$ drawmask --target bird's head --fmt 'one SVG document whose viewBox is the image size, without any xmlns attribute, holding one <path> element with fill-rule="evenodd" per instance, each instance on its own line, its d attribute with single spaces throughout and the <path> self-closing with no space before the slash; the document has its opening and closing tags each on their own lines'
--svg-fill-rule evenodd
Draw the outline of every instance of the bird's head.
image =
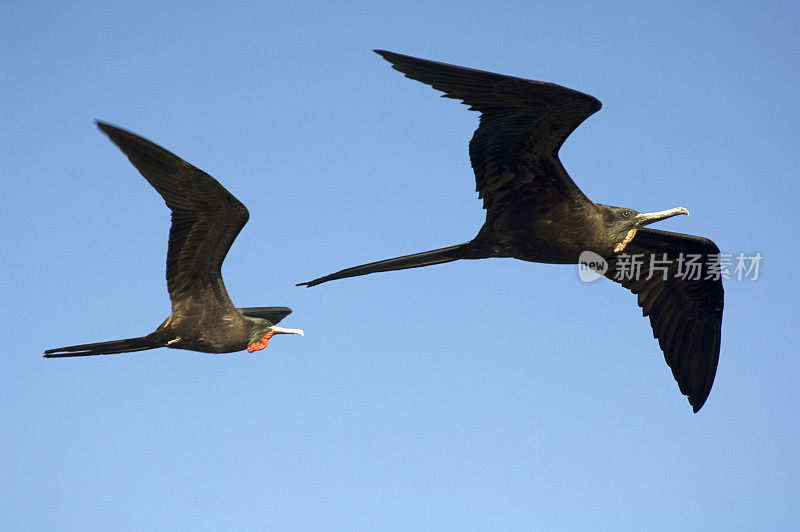
<svg viewBox="0 0 800 532">
<path fill-rule="evenodd" d="M 603 211 L 605 225 L 613 243 L 612 251 L 616 254 L 622 252 L 634 237 L 638 229 L 644 226 L 670 217 L 683 214 L 688 215 L 689 211 L 683 207 L 678 207 L 668 210 L 649 213 L 642 213 L 628 208 L 600 205 Z"/>
<path fill-rule="evenodd" d="M 248 352 L 252 352 L 263 349 L 267 346 L 271 337 L 276 334 L 297 334 L 303 336 L 305 332 L 301 329 L 284 328 L 273 324 L 268 320 L 260 318 L 255 318 L 247 317 L 253 325 L 249 342 L 247 348 Z"/>
</svg>

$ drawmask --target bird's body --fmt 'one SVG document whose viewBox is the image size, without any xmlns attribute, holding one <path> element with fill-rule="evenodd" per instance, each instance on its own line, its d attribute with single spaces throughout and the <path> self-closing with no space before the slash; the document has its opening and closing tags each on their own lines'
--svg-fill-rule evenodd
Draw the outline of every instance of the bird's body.
<svg viewBox="0 0 800 532">
<path fill-rule="evenodd" d="M 235 308 L 228 295 L 221 276 L 221 265 L 231 245 L 249 218 L 247 209 L 212 177 L 157 145 L 137 135 L 98 121 L 98 127 L 127 155 L 131 162 L 164 199 L 172 214 L 167 260 L 167 285 L 171 301 L 171 313 L 155 331 L 143 337 L 51 349 L 44 351 L 47 358 L 123 353 L 163 347 L 218 353 L 263 349 L 271 336 L 277 333 L 303 333 L 298 329 L 286 329 L 275 325 L 292 311 L 285 307 L 269 307 Z"/>
<path fill-rule="evenodd" d="M 512 205 L 500 215 L 485 224 L 471 243 L 472 247 L 490 250 L 491 254 L 486 256 L 510 257 L 532 262 L 560 264 L 576 264 L 582 251 L 589 250 L 605 257 L 619 241 L 616 235 L 611 235 L 604 231 L 602 222 L 603 214 L 601 207 L 593 204 L 571 206 L 565 203 L 555 203 L 544 208 L 534 200 L 530 199 Z"/>
<path fill-rule="evenodd" d="M 263 328 L 277 324 L 290 310 L 286 308 L 272 307 L 273 315 L 259 318 L 243 314 L 243 309 L 227 309 L 221 312 L 201 300 L 190 302 L 172 314 L 152 333 L 148 337 L 161 342 L 167 347 L 210 353 L 226 353 L 244 350 L 254 342 L 254 333 L 258 340 L 268 332 Z"/>
<path fill-rule="evenodd" d="M 510 257 L 531 262 L 577 264 L 582 253 L 590 251 L 609 262 L 605 275 L 639 295 L 639 304 L 650 318 L 653 330 L 680 387 L 696 411 L 703 405 L 711 388 L 718 361 L 723 299 L 721 279 L 708 279 L 718 265 L 719 248 L 709 239 L 649 229 L 645 225 L 689 211 L 681 207 L 652 213 L 594 203 L 573 182 L 557 157 L 560 147 L 573 130 L 602 106 L 591 96 L 558 85 L 497 74 L 376 50 L 405 76 L 425 83 L 481 113 L 480 123 L 468 146 L 478 192 L 486 212 L 486 221 L 474 239 L 461 244 L 348 268 L 300 285 L 313 286 L 332 280 L 378 272 L 420 267 L 463 259 Z M 699 279 L 687 278 L 680 269 L 685 252 L 703 258 Z M 625 277 L 625 254 L 640 254 L 643 262 L 636 280 Z M 656 270 L 654 257 L 671 259 L 671 267 Z M 652 274 L 663 272 L 668 273 L 662 279 Z"/>
</svg>

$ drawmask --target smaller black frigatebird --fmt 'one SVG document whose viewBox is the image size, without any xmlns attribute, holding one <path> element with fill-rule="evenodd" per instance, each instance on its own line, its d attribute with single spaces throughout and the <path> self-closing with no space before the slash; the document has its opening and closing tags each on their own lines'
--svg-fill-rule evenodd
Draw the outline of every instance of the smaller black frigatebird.
<svg viewBox="0 0 800 532">
<path fill-rule="evenodd" d="M 115 354 L 166 347 L 212 353 L 227 353 L 246 349 L 250 352 L 264 349 L 274 334 L 303 334 L 303 330 L 278 327 L 278 323 L 292 311 L 285 307 L 265 307 L 235 308 L 228 295 L 221 276 L 221 266 L 230 247 L 250 216 L 246 207 L 209 175 L 157 145 L 135 134 L 98 121 L 97 125 L 127 156 L 131 162 L 163 198 L 172 213 L 166 267 L 167 286 L 171 301 L 171 314 L 154 332 L 142 337 L 71 346 L 45 350 L 44 358 Z"/>
<path fill-rule="evenodd" d="M 474 239 L 461 244 L 348 268 L 301 284 L 310 287 L 335 279 L 444 263 L 456 260 L 507 257 L 542 263 L 577 264 L 583 252 L 592 252 L 609 265 L 604 275 L 635 293 L 644 315 L 650 317 L 651 326 L 679 387 L 697 413 L 709 395 L 718 363 L 723 305 L 723 290 L 719 269 L 719 249 L 711 240 L 701 237 L 644 228 L 647 224 L 689 212 L 682 207 L 651 213 L 640 213 L 632 209 L 593 203 L 576 185 L 562 165 L 557 154 L 569 134 L 602 106 L 595 97 L 555 84 L 513 77 L 376 50 L 385 59 L 407 77 L 427 84 L 481 113 L 479 125 L 468 146 L 479 195 L 486 210 L 486 221 Z M 692 263 L 691 275 L 687 275 L 688 262 Z"/>
</svg>

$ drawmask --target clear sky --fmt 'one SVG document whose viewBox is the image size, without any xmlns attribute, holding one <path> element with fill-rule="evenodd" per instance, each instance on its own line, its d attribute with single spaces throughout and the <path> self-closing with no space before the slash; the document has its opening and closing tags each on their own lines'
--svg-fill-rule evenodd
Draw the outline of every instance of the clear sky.
<svg viewBox="0 0 800 532">
<path fill-rule="evenodd" d="M 797 481 L 800 471 L 797 245 L 800 11 L 796 2 L 396 2 L 144 2 L 5 2 L 0 10 L 0 171 L 3 182 L 0 334 L 0 527 L 9 530 L 785 530 L 800 528 Z M 664 221 L 659 228 L 711 237 L 725 253 L 763 256 L 758 279 L 727 280 L 720 367 L 709 400 L 696 416 L 678 389 L 633 295 L 611 282 L 581 283 L 576 268 L 503 260 L 469 261 L 343 280 L 308 289 L 293 285 L 351 265 L 467 241 L 475 235 L 484 218 L 466 151 L 478 114 L 391 69 L 373 47 L 560 84 L 594 95 L 605 105 L 569 138 L 560 156 L 576 183 L 595 201 L 647 211 L 686 206 L 692 215 Z M 250 218 L 222 268 L 229 293 L 237 306 L 286 305 L 295 310 L 281 325 L 305 328 L 306 337 L 278 336 L 264 352 L 214 356 L 166 348 L 129 355 L 53 360 L 40 358 L 44 348 L 143 335 L 153 330 L 170 311 L 163 273 L 170 214 L 158 195 L 92 123 L 99 118 L 142 134 L 216 177 L 249 208 Z"/>
</svg>

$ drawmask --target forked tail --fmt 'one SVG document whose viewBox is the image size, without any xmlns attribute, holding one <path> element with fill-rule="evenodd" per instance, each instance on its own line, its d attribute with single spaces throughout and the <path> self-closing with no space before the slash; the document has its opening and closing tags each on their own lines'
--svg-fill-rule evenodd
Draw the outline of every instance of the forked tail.
<svg viewBox="0 0 800 532">
<path fill-rule="evenodd" d="M 93 355 L 103 355 L 125 353 L 152 349 L 164 346 L 155 342 L 146 336 L 142 337 L 79 345 L 50 349 L 44 351 L 44 358 L 88 356 Z"/>
<path fill-rule="evenodd" d="M 424 252 L 379 261 L 349 268 L 316 279 L 308 282 L 298 283 L 297 286 L 304 286 L 311 287 L 328 281 L 378 272 L 407 269 L 449 262 L 460 259 L 475 258 L 470 251 L 470 242 Z"/>
</svg>

